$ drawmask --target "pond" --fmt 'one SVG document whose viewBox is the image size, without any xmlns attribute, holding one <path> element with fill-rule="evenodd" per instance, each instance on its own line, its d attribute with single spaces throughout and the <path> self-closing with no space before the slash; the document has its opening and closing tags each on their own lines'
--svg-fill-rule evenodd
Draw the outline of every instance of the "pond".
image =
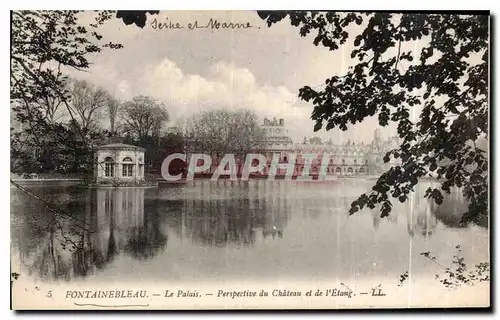
<svg viewBox="0 0 500 320">
<path fill-rule="evenodd" d="M 460 216 L 466 206 L 462 196 L 456 192 L 439 207 L 431 206 L 422 197 L 429 183 L 420 184 L 411 200 L 403 204 L 396 202 L 389 217 L 381 218 L 378 211 L 362 210 L 352 215 L 348 214 L 349 205 L 360 194 L 370 189 L 375 181 L 359 179 L 340 179 L 327 182 L 274 181 L 254 180 L 243 182 L 196 180 L 190 183 L 161 186 L 157 188 L 108 188 L 92 189 L 67 185 L 31 185 L 26 188 L 61 211 L 57 214 L 47 208 L 38 200 L 14 187 L 11 191 L 11 242 L 13 269 L 40 282 L 50 281 L 112 283 L 123 281 L 183 283 L 279 282 L 284 283 L 296 281 L 312 282 L 339 281 L 349 282 L 382 278 L 397 284 L 401 274 L 408 270 L 413 280 L 433 278 L 440 268 L 420 254 L 429 251 L 441 265 L 450 265 L 458 245 L 465 262 L 471 265 L 489 260 L 488 226 L 459 226 Z"/>
</svg>

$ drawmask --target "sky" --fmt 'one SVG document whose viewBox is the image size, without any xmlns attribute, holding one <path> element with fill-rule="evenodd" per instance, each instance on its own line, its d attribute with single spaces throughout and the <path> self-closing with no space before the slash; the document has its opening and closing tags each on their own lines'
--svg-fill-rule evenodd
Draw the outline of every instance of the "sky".
<svg viewBox="0 0 500 320">
<path fill-rule="evenodd" d="M 149 16 L 146 25 L 143 29 L 134 25 L 126 26 L 121 20 L 111 19 L 100 30 L 105 42 L 111 41 L 122 44 L 124 48 L 117 50 L 105 50 L 91 58 L 92 65 L 87 72 L 69 71 L 72 77 L 83 79 L 106 89 L 118 98 L 125 101 L 137 95 L 148 95 L 163 102 L 172 119 L 167 126 L 174 126 L 180 119 L 184 119 L 201 110 L 221 108 L 235 109 L 246 108 L 254 110 L 261 121 L 266 117 L 283 118 L 291 138 L 296 142 L 301 142 L 304 136 L 318 136 L 326 140 L 331 138 L 337 144 L 348 140 L 372 142 L 374 129 L 379 126 L 376 118 L 370 118 L 344 132 L 337 130 L 313 132 L 314 121 L 310 119 L 313 106 L 298 99 L 298 90 L 303 86 L 320 87 L 328 77 L 345 73 L 350 63 L 350 54 L 352 47 L 350 43 L 333 52 L 324 47 L 312 45 L 313 36 L 301 37 L 298 28 L 291 26 L 288 18 L 270 27 L 254 12 L 244 11 L 162 11 L 159 15 Z M 220 21 L 249 23 L 254 27 L 247 29 L 232 30 L 222 29 L 217 30 L 205 29 L 189 30 L 188 24 L 197 21 L 199 25 L 206 25 L 210 18 Z M 155 18 L 157 22 L 179 23 L 184 29 L 153 29 Z M 382 136 L 387 137 L 395 133 L 394 128 L 382 130 Z M 88 21 L 94 14 L 90 12 L 83 14 L 81 22 Z"/>
</svg>

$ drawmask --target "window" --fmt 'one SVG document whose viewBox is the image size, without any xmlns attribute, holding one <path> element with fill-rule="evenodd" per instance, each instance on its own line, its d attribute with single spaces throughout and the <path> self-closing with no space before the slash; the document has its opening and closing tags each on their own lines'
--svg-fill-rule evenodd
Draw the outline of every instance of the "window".
<svg viewBox="0 0 500 320">
<path fill-rule="evenodd" d="M 122 170 L 122 176 L 127 177 L 132 177 L 133 175 L 133 166 L 132 159 L 129 157 L 127 157 L 123 159 Z"/>
<path fill-rule="evenodd" d="M 341 172 L 341 168 L 339 167 L 337 167 L 336 170 L 337 173 L 340 173 Z"/>
<path fill-rule="evenodd" d="M 110 157 L 106 157 L 104 163 L 105 161 L 105 176 L 108 177 L 113 177 L 114 175 L 114 162 L 113 158 Z"/>
<path fill-rule="evenodd" d="M 365 160 L 365 164 L 368 164 L 368 160 L 366 158 Z"/>
<path fill-rule="evenodd" d="M 360 173 L 364 173 L 365 171 L 365 170 L 362 166 L 359 170 Z"/>
<path fill-rule="evenodd" d="M 350 166 L 347 170 L 347 172 L 352 173 L 353 171 L 353 170 Z"/>
<path fill-rule="evenodd" d="M 358 163 L 357 162 L 355 158 L 354 160 L 354 164 Z"/>
<path fill-rule="evenodd" d="M 345 159 L 342 159 L 342 164 L 345 164 Z"/>
</svg>

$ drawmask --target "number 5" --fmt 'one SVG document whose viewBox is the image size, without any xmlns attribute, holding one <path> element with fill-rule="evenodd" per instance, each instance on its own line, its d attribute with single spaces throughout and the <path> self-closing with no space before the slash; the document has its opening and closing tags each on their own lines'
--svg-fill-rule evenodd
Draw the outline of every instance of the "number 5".
<svg viewBox="0 0 500 320">
<path fill-rule="evenodd" d="M 53 291 L 49 290 L 46 295 L 46 298 L 51 298 L 52 296 L 52 292 Z"/>
</svg>

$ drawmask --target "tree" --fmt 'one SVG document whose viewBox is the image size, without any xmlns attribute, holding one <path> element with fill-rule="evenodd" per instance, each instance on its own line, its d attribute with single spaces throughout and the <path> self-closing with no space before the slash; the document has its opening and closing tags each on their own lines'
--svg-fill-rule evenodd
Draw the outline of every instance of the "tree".
<svg viewBox="0 0 500 320">
<path fill-rule="evenodd" d="M 405 202 L 421 178 L 433 173 L 441 183 L 439 188 L 429 188 L 425 196 L 440 204 L 443 200 L 443 191 L 447 193 L 454 187 L 463 188 L 464 197 L 469 201 L 468 211 L 462 215 L 463 222 L 475 222 L 488 214 L 488 167 L 487 150 L 479 147 L 476 142 L 488 137 L 488 97 L 489 19 L 488 15 L 363 13 L 279 12 L 259 11 L 259 15 L 270 26 L 288 17 L 292 25 L 299 28 L 300 36 L 306 36 L 315 32 L 313 44 L 323 46 L 333 51 L 352 43 L 354 47 L 350 54 L 352 65 L 345 74 L 333 76 L 325 81 L 324 88 L 317 89 L 307 86 L 300 89 L 298 97 L 314 104 L 312 119 L 316 121 L 314 130 L 318 132 L 326 123 L 326 130 L 337 128 L 344 130 L 370 116 L 378 116 L 379 125 L 385 127 L 391 122 L 396 123 L 401 145 L 385 154 L 384 161 L 389 162 L 391 158 L 399 160 L 400 165 L 393 166 L 381 175 L 371 191 L 362 195 L 351 204 L 350 214 L 366 207 L 373 209 L 381 203 L 381 216 L 386 217 L 390 213 L 392 206 L 391 197 Z M 421 108 L 418 119 L 412 119 L 412 111 Z M 407 47 L 414 49 L 405 51 Z"/>
<path fill-rule="evenodd" d="M 53 124 L 58 121 L 61 117 L 62 116 L 59 111 L 59 107 L 61 106 L 62 102 L 60 98 L 56 96 L 44 96 L 43 101 L 39 107 L 40 108 L 44 111 L 45 115 L 45 119 L 48 123 Z"/>
<path fill-rule="evenodd" d="M 229 153 L 239 156 L 243 156 L 252 151 L 257 151 L 264 139 L 263 132 L 259 126 L 257 117 L 254 112 L 244 109 L 240 109 L 233 111 L 225 109 L 220 109 L 216 110 L 209 110 L 200 112 L 187 121 L 185 128 L 185 139 L 191 152 L 206 152 L 217 157 L 221 157 Z"/>
<path fill-rule="evenodd" d="M 88 23 L 80 20 L 80 11 L 72 10 L 36 11 L 22 10 L 11 12 L 11 109 L 14 116 L 13 123 L 22 130 L 11 130 L 11 145 L 12 157 L 16 162 L 31 162 L 30 167 L 38 168 L 44 164 L 37 163 L 36 150 L 46 148 L 45 136 L 57 136 L 60 142 L 68 143 L 67 148 L 71 148 L 74 143 L 69 138 L 75 138 L 67 128 L 58 123 L 56 115 L 63 107 L 74 123 L 77 117 L 71 109 L 71 96 L 66 86 L 67 78 L 64 74 L 64 67 L 83 71 L 90 66 L 89 56 L 100 52 L 104 49 L 120 49 L 122 45 L 110 42 L 104 42 L 97 29 L 107 21 L 115 17 L 123 20 L 125 24 L 134 24 L 143 28 L 147 12 L 154 15 L 159 11 L 98 11 Z M 92 148 L 92 141 L 88 141 L 89 137 L 79 131 L 78 136 L 87 147 Z M 23 170 L 27 167 L 15 165 L 13 170 Z M 22 157 L 18 161 L 13 157 Z M 34 149 L 35 157 L 30 158 L 33 153 Z M 82 126 L 74 126 L 80 130 Z"/>
<path fill-rule="evenodd" d="M 123 105 L 123 113 L 122 118 L 125 122 L 126 130 L 140 140 L 149 136 L 153 136 L 158 137 L 162 126 L 165 122 L 169 120 L 169 117 L 164 104 L 150 97 L 144 96 L 137 96 Z"/>
<path fill-rule="evenodd" d="M 60 68 L 67 67 L 81 70 L 89 67 L 88 55 L 100 52 L 103 47 L 114 48 L 121 48 L 121 45 L 111 43 L 100 44 L 102 37 L 95 30 L 112 17 L 112 13 L 108 11 L 101 11 L 97 13 L 95 19 L 88 25 L 81 24 L 78 19 L 78 11 L 12 11 L 11 81 L 11 100 L 15 103 L 14 112 L 21 113 L 41 100 L 58 98 L 66 108 L 70 116 L 74 118 L 69 102 L 71 97 L 66 88 L 66 78 Z"/>
<path fill-rule="evenodd" d="M 90 135 L 83 134 L 81 126 L 68 126 L 57 122 L 55 115 L 63 107 L 73 123 L 77 117 L 70 104 L 71 96 L 66 84 L 67 80 L 62 69 L 66 67 L 81 70 L 88 68 L 90 64 L 87 58 L 90 54 L 98 53 L 104 48 L 120 48 L 120 45 L 101 42 L 102 36 L 97 33 L 97 28 L 114 16 L 111 11 L 99 11 L 91 22 L 84 25 L 79 19 L 79 11 L 23 11 L 11 11 L 11 104 L 14 117 L 13 122 L 19 124 L 18 130 L 11 130 L 11 145 L 12 157 L 16 159 L 15 171 L 30 169 L 37 173 L 41 170 L 72 168 L 79 167 L 76 163 L 61 163 L 66 156 L 70 156 L 74 160 L 86 157 L 75 155 L 79 151 L 91 149 Z M 73 128 L 79 131 L 74 136 Z"/>
<path fill-rule="evenodd" d="M 102 88 L 96 87 L 84 80 L 75 80 L 71 82 L 70 87 L 71 100 L 70 107 L 82 130 L 85 132 L 96 129 L 98 119 L 102 110 L 108 102 L 110 98 L 109 94 Z"/>
<path fill-rule="evenodd" d="M 116 122 L 118 114 L 122 105 L 121 101 L 117 99 L 114 97 L 109 97 L 107 103 L 107 113 L 109 118 L 110 124 L 110 132 L 112 136 L 116 133 Z"/>
<path fill-rule="evenodd" d="M 322 143 L 322 139 L 319 137 L 313 137 L 309 139 L 309 143 L 313 145 L 321 145 Z"/>
</svg>

